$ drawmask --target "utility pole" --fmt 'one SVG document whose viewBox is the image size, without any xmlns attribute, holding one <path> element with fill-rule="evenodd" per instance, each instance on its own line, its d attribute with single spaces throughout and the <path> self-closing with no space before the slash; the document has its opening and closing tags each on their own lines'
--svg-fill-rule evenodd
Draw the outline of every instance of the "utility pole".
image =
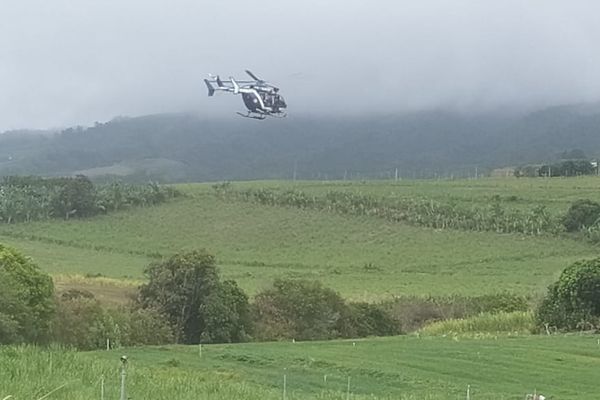
<svg viewBox="0 0 600 400">
<path fill-rule="evenodd" d="M 293 181 L 296 181 L 297 173 L 297 162 L 295 159 L 294 163 L 293 176 Z"/>
</svg>

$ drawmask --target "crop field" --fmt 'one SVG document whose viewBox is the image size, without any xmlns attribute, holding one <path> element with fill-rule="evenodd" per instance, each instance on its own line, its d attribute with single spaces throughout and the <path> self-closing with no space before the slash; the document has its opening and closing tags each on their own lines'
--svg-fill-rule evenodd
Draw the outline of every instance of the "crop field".
<svg viewBox="0 0 600 400">
<path fill-rule="evenodd" d="M 343 181 L 327 182 L 301 181 L 297 182 L 283 181 L 266 181 L 234 183 L 234 186 L 242 188 L 254 188 L 261 187 L 278 189 L 285 188 L 293 188 L 317 195 L 322 195 L 330 191 L 340 191 L 370 195 L 375 197 L 391 199 L 405 197 L 421 198 L 445 201 L 454 201 L 476 206 L 487 205 L 495 197 L 503 203 L 517 208 L 528 207 L 535 205 L 543 205 L 556 213 L 566 211 L 572 202 L 580 198 L 594 199 L 599 196 L 600 184 L 600 177 L 585 176 L 568 178 L 489 178 L 449 180 L 431 180 L 369 181 Z"/>
<path fill-rule="evenodd" d="M 351 399 L 464 399 L 469 384 L 471 399 L 523 399 L 527 393 L 541 393 L 554 399 L 597 399 L 597 377 L 600 366 L 600 349 L 597 336 L 487 336 L 479 338 L 433 337 L 420 338 L 415 336 L 347 341 L 212 345 L 203 346 L 200 354 L 199 346 L 173 346 L 79 353 L 57 349 L 44 350 L 7 347 L 0 349 L 0 398 L 12 394 L 16 400 L 37 398 L 62 385 L 67 384 L 48 398 L 89 399 L 100 398 L 100 378 L 105 376 L 105 398 L 118 398 L 119 382 L 119 358 L 124 352 L 129 358 L 127 393 L 133 399 L 161 400 L 166 399 L 282 399 L 284 374 L 286 382 L 286 399 L 318 398 L 323 399 L 345 399 L 349 393 Z"/>
<path fill-rule="evenodd" d="M 160 206 L 134 209 L 83 220 L 33 222 L 0 226 L 0 241 L 15 247 L 32 257 L 45 271 L 64 277 L 70 275 L 92 276 L 97 275 L 136 282 L 142 279 L 144 265 L 179 251 L 203 248 L 216 255 L 224 277 L 237 280 L 251 295 L 279 277 L 318 279 L 350 299 L 371 301 L 406 294 L 428 295 L 463 294 L 481 294 L 506 290 L 522 294 L 542 293 L 564 267 L 575 260 L 595 257 L 599 254 L 597 246 L 562 235 L 544 235 L 503 234 L 411 226 L 374 217 L 345 215 L 325 211 L 264 205 L 218 198 L 209 184 L 180 185 L 187 196 Z M 595 198 L 600 178 L 574 178 L 569 179 L 487 179 L 451 181 L 348 182 L 256 182 L 233 184 L 234 188 L 294 188 L 320 195 L 332 190 L 365 193 L 386 199 L 395 196 L 441 199 L 450 197 L 484 207 L 494 194 L 511 207 L 545 204 L 555 216 L 566 210 L 571 201 L 580 198 Z"/>
</svg>

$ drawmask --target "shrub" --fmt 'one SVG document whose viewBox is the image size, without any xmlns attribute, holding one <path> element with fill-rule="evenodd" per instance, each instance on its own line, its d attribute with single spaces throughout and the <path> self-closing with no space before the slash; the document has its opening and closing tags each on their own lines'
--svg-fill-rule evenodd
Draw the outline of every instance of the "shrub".
<svg viewBox="0 0 600 400">
<path fill-rule="evenodd" d="M 348 313 L 344 301 L 339 294 L 331 289 L 324 287 L 317 281 L 279 279 L 274 282 L 272 287 L 263 291 L 256 295 L 254 305 L 256 327 L 255 331 L 257 339 L 266 340 L 289 338 L 304 340 L 329 339 L 341 336 L 341 331 L 344 323 L 343 318 Z"/>
<path fill-rule="evenodd" d="M 395 320 L 384 306 L 380 304 L 362 303 L 352 303 L 348 304 L 348 310 L 342 322 L 343 328 L 341 332 L 343 337 L 389 336 L 401 334 L 402 330 L 399 321 Z"/>
<path fill-rule="evenodd" d="M 74 347 L 81 350 L 91 350 L 105 347 L 108 338 L 112 347 L 146 345 L 154 345 L 172 343 L 174 338 L 172 330 L 164 316 L 154 309 L 109 308 L 103 307 L 90 292 L 71 289 L 57 298 L 57 311 L 52 327 L 52 338 L 55 343 Z"/>
<path fill-rule="evenodd" d="M 279 279 L 274 282 L 272 287 L 263 291 L 256 296 L 253 304 L 255 324 L 255 338 L 262 340 L 293 339 L 304 340 L 318 340 L 344 337 L 387 336 L 401 333 L 401 326 L 398 321 L 393 318 L 388 308 L 381 304 L 357 303 L 346 303 L 338 293 L 329 288 L 324 287 L 317 281 Z"/>
<path fill-rule="evenodd" d="M 71 290 L 64 293 L 57 299 L 56 310 L 56 315 L 52 325 L 52 333 L 53 341 L 60 344 L 74 347 L 82 350 L 97 349 L 106 341 L 107 336 L 99 332 L 103 323 L 104 311 L 98 302 L 90 292 L 75 290 Z"/>
<path fill-rule="evenodd" d="M 568 232 L 573 232 L 578 231 L 585 227 L 593 227 L 600 218 L 600 204 L 591 200 L 583 199 L 574 202 L 570 207 L 562 221 L 563 225 Z"/>
<path fill-rule="evenodd" d="M 416 296 L 399 297 L 389 302 L 384 306 L 389 310 L 392 318 L 398 321 L 406 332 L 416 331 L 432 321 L 467 318 L 483 313 L 491 313 L 523 311 L 529 310 L 529 302 L 525 297 L 507 292 L 477 296 L 458 296 L 420 297 Z"/>
<path fill-rule="evenodd" d="M 577 262 L 564 269 L 558 281 L 549 286 L 547 294 L 538 308 L 536 314 L 536 320 L 538 327 L 553 327 L 563 330 L 569 330 L 597 328 L 600 317 L 600 258 Z"/>
</svg>

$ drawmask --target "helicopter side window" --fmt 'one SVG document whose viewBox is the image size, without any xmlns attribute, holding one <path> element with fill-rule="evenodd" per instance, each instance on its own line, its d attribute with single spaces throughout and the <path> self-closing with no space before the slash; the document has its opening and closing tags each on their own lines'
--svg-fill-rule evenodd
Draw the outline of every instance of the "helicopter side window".
<svg viewBox="0 0 600 400">
<path fill-rule="evenodd" d="M 273 100 L 273 96 L 267 93 L 261 93 L 263 100 L 264 104 L 267 106 L 272 106 L 274 102 Z"/>
</svg>

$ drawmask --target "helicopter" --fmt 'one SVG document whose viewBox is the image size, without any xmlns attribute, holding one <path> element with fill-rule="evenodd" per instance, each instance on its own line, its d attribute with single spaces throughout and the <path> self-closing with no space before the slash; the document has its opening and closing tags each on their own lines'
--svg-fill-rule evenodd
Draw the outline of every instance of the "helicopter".
<svg viewBox="0 0 600 400">
<path fill-rule="evenodd" d="M 264 120 L 267 116 L 272 117 L 282 118 L 288 115 L 283 110 L 288 107 L 283 97 L 278 93 L 280 89 L 259 78 L 249 70 L 244 71 L 254 80 L 237 80 L 232 77 L 224 81 L 218 76 L 209 75 L 210 79 L 203 79 L 208 89 L 208 97 L 213 96 L 216 91 L 221 91 L 230 92 L 234 94 L 241 94 L 245 105 L 248 110 L 246 114 L 238 112 L 237 114 L 243 117 L 261 120 Z"/>
</svg>

